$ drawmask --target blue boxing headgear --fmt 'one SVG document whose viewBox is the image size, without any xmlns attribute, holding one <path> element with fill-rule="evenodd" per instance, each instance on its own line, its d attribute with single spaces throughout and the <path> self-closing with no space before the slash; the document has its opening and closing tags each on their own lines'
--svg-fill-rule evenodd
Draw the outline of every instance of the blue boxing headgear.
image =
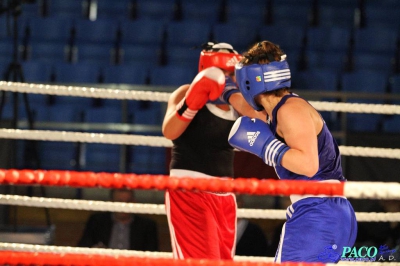
<svg viewBox="0 0 400 266">
<path fill-rule="evenodd" d="M 266 92 L 272 91 L 291 86 L 291 75 L 288 63 L 286 60 L 286 55 L 283 55 L 281 61 L 274 61 L 267 64 L 253 64 L 245 66 L 241 63 L 236 64 L 235 69 L 236 80 L 240 90 L 245 99 L 255 110 L 260 111 L 264 109 L 256 103 L 255 98 L 256 96 Z"/>
</svg>

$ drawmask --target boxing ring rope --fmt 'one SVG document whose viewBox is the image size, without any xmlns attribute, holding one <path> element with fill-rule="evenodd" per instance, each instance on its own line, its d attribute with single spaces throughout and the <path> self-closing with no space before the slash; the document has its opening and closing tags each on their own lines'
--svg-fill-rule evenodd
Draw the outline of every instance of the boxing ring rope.
<svg viewBox="0 0 400 266">
<path fill-rule="evenodd" d="M 146 214 L 165 215 L 165 205 L 163 204 L 122 203 L 99 201 L 50 198 L 21 196 L 17 195 L 6 195 L 0 194 L 0 204 L 20 206 L 46 208 L 67 209 L 91 211 L 100 211 L 121 212 Z M 237 214 L 237 218 L 260 219 L 271 219 L 282 220 L 286 219 L 286 210 L 273 210 L 249 209 L 238 209 Z M 393 222 L 400 221 L 400 212 L 388 212 L 384 213 L 370 212 L 371 213 L 356 212 L 357 221 L 362 222 Z"/>
<path fill-rule="evenodd" d="M 251 178 L 223 179 L 204 179 L 178 178 L 160 175 L 147 175 L 99 173 L 88 172 L 0 169 L 0 184 L 21 185 L 39 185 L 81 187 L 148 189 L 164 190 L 169 189 L 201 190 L 262 195 L 336 195 L 350 198 L 381 199 L 400 199 L 400 183 L 367 182 L 321 183 L 305 181 L 259 180 Z M 63 247 L 9 243 L 0 243 L 0 264 L 16 265 L 20 264 L 55 265 L 132 265 L 199 265 L 272 265 L 272 258 L 248 257 L 235 256 L 235 261 L 218 261 L 189 259 L 184 261 L 171 259 L 171 252 L 146 252 L 103 249 Z M 171 147 L 172 142 L 162 137 L 116 134 L 88 133 L 41 130 L 0 129 L 0 138 L 11 139 L 23 139 L 47 141 L 61 141 L 165 147 Z M 141 100 L 167 102 L 170 93 L 161 92 L 120 90 L 85 87 L 33 84 L 0 81 L 0 90 L 13 92 L 128 100 Z M 164 205 L 119 203 L 108 202 L 30 197 L 0 194 L 0 204 L 19 205 L 34 207 L 61 208 L 84 210 L 117 211 L 140 213 L 165 214 Z M 400 105 L 345 103 L 310 101 L 313 106 L 320 111 L 348 112 L 353 113 L 400 114 Z M 400 149 L 390 149 L 363 147 L 340 146 L 341 155 L 400 159 Z M 238 217 L 243 218 L 274 219 L 285 219 L 285 210 L 272 210 L 238 209 Z M 376 222 L 400 220 L 400 213 L 356 213 L 358 221 Z M 343 265 L 358 265 L 354 262 L 348 263 L 338 262 Z M 298 265 L 298 263 L 281 263 L 289 265 Z M 328 265 L 330 264 L 311 263 L 315 265 Z M 371 264 L 362 262 L 362 266 Z M 374 262 L 374 265 L 385 264 Z M 400 263 L 390 263 L 394 266 Z"/>
<path fill-rule="evenodd" d="M 91 87 L 68 86 L 60 85 L 35 84 L 4 81 L 0 81 L 0 90 L 14 92 L 24 93 L 43 94 L 63 96 L 70 96 L 96 98 L 128 100 L 142 100 L 162 102 L 167 102 L 170 94 L 166 92 L 142 91 L 123 90 L 113 89 L 107 89 Z M 359 113 L 392 114 L 400 114 L 400 105 L 380 104 L 345 103 L 339 103 L 320 101 L 309 101 L 313 106 L 320 111 L 329 111 L 342 112 Z"/>
<path fill-rule="evenodd" d="M 40 130 L 3 129 L 0 129 L 0 138 L 9 139 L 20 139 L 29 140 L 50 141 L 78 142 L 89 143 L 117 144 L 128 145 L 147 146 L 158 147 L 172 147 L 172 142 L 164 137 L 121 134 L 99 133 L 90 133 L 62 131 Z M 390 148 L 359 147 L 349 146 L 344 146 L 340 145 L 339 147 L 340 151 L 343 156 L 377 157 L 396 159 L 400 159 L 400 149 Z"/>
</svg>

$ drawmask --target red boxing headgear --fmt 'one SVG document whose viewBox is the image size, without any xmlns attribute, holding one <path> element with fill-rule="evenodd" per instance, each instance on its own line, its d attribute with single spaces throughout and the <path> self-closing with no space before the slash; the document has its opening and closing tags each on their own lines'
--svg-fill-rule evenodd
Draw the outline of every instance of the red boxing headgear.
<svg viewBox="0 0 400 266">
<path fill-rule="evenodd" d="M 209 67 L 214 66 L 227 71 L 234 72 L 236 63 L 238 63 L 243 57 L 235 51 L 231 45 L 226 43 L 220 43 L 216 44 L 210 43 L 209 47 L 205 48 L 205 50 L 201 51 L 199 63 L 199 72 Z"/>
</svg>

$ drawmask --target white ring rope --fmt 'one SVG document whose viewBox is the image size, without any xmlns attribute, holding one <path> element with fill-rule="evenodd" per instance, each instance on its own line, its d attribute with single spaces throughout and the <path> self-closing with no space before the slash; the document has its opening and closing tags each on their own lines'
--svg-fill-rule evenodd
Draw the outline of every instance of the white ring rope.
<svg viewBox="0 0 400 266">
<path fill-rule="evenodd" d="M 96 133 L 90 133 L 63 131 L 39 130 L 7 129 L 0 129 L 0 138 L 9 139 L 22 139 L 29 140 L 52 141 L 78 142 L 111 144 L 130 145 L 142 146 L 163 147 L 172 147 L 172 141 L 160 136 L 146 136 L 122 134 Z M 377 157 L 395 159 L 400 159 L 400 149 L 386 148 L 358 147 L 346 146 L 339 146 L 342 155 L 346 156 L 373 157 Z"/>
<path fill-rule="evenodd" d="M 61 85 L 35 84 L 14 82 L 0 81 L 0 90 L 7 91 L 25 93 L 44 94 L 64 96 L 72 96 L 98 98 L 133 100 L 145 100 L 152 101 L 167 102 L 170 94 L 166 92 L 142 91 L 110 89 L 106 89 L 90 87 L 67 86 Z M 378 104 L 343 103 L 311 101 L 309 102 L 317 109 L 321 111 L 349 112 L 352 113 L 365 113 L 388 114 L 400 114 L 400 105 Z"/>
<path fill-rule="evenodd" d="M 310 101 L 314 108 L 320 111 L 348 112 L 351 113 L 368 113 L 373 114 L 371 113 L 380 114 L 400 114 L 400 105 L 378 104 L 351 103 L 342 103 L 330 102 L 314 101 Z"/>
<path fill-rule="evenodd" d="M 40 94 L 64 96 L 70 96 L 94 98 L 112 99 L 129 100 L 141 100 L 165 102 L 168 100 L 170 93 L 164 92 L 144 91 L 128 90 L 108 89 L 89 87 L 83 87 L 59 85 L 33 84 L 14 82 L 0 81 L 0 90 L 13 92 L 26 93 Z"/>
<path fill-rule="evenodd" d="M 19 206 L 63 209 L 68 209 L 92 211 L 107 211 L 116 212 L 135 213 L 146 214 L 165 215 L 165 204 L 153 204 L 131 203 L 110 202 L 85 200 L 63 199 L 53 198 L 33 197 L 14 195 L 4 195 L 0 194 L 0 204 Z M 267 219 L 286 220 L 286 210 L 272 210 L 250 209 L 237 209 L 237 218 L 260 219 Z M 400 221 L 400 212 L 386 213 L 382 213 L 372 212 L 368 213 L 362 212 L 356 212 L 357 222 L 393 222 Z"/>
<path fill-rule="evenodd" d="M 141 257 L 158 258 L 172 258 L 172 252 L 159 252 L 141 251 L 127 250 L 111 249 L 95 248 L 73 247 L 68 246 L 66 247 L 59 246 L 39 245 L 0 242 L 0 250 L 8 250 L 30 252 L 54 253 L 69 254 L 99 254 L 109 256 Z M 238 261 L 273 262 L 275 258 L 269 257 L 261 257 L 239 256 L 235 256 L 233 260 Z M 394 266 L 396 264 L 390 264 Z"/>
<path fill-rule="evenodd" d="M 172 253 L 166 252 L 157 252 L 125 250 L 109 249 L 96 248 L 68 247 L 57 246 L 41 245 L 24 244 L 12 243 L 8 243 L 0 242 L 0 250 L 9 250 L 25 252 L 51 253 L 70 254 L 84 254 L 114 256 L 137 257 L 164 258 L 172 258 Z M 355 262 L 339 261 L 338 264 L 345 266 L 400 266 L 400 263 L 394 262 Z M 233 261 L 264 262 L 274 262 L 274 257 L 262 257 L 240 256 L 235 256 Z M 325 266 L 336 266 L 337 264 L 330 263 L 326 263 Z"/>
</svg>

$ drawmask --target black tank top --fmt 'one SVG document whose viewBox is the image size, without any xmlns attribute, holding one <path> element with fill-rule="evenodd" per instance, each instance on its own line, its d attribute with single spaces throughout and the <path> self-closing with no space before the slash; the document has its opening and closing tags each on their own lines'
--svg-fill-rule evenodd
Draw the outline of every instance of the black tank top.
<svg viewBox="0 0 400 266">
<path fill-rule="evenodd" d="M 212 176 L 226 176 L 233 177 L 233 164 L 234 152 L 232 147 L 228 142 L 229 133 L 235 120 L 227 120 L 219 117 L 210 112 L 206 106 L 199 111 L 183 134 L 178 138 L 173 141 L 172 153 L 172 157 L 170 165 L 170 169 L 182 169 L 200 172 Z"/>
</svg>

